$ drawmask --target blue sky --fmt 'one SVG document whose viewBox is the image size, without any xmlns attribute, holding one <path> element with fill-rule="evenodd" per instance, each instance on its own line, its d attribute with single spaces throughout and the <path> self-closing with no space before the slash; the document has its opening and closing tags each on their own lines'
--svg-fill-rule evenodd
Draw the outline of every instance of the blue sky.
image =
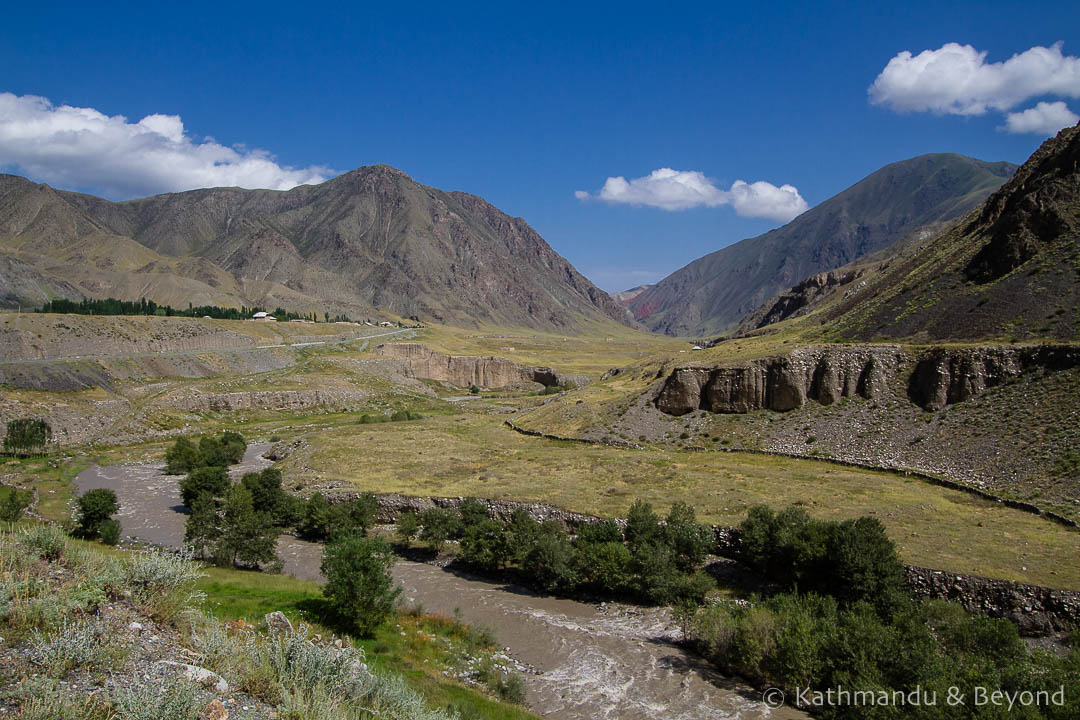
<svg viewBox="0 0 1080 720">
<path fill-rule="evenodd" d="M 1046 136 L 1044 115 L 1080 113 L 1080 89 L 1071 56 L 1080 55 L 1080 9 L 1075 3 L 937 3 L 689 4 L 682 5 L 557 3 L 354 5 L 345 10 L 313 4 L 96 4 L 23 4 L 7 9 L 0 31 L 0 112 L 0 168 L 55 185 L 121 198 L 157 192 L 181 175 L 187 185 L 210 183 L 235 164 L 239 184 L 290 184 L 380 162 L 394 165 L 424 184 L 473 192 L 532 224 L 553 247 L 605 290 L 655 280 L 706 253 L 777 226 L 795 209 L 753 209 L 775 198 L 813 206 L 889 162 L 928 152 L 957 152 L 988 160 L 1023 161 Z M 950 42 L 973 46 L 991 64 L 1060 41 L 1065 61 L 1044 89 L 1030 64 L 986 76 L 999 83 L 972 100 L 903 90 L 905 64 L 879 103 L 871 104 L 867 89 L 898 53 L 941 49 Z M 106 130 L 94 137 L 51 135 L 45 140 L 4 139 L 4 109 L 19 122 L 57 121 L 57 107 L 96 109 Z M 676 169 L 675 182 L 705 182 L 699 202 L 650 201 L 656 186 L 629 182 L 663 168 Z M 152 139 L 185 145 L 179 162 L 139 154 Z M 765 193 L 740 204 L 738 179 Z M 621 176 L 628 186 L 600 192 L 609 178 Z M 1005 132 L 1010 112 L 1027 132 Z"/>
</svg>

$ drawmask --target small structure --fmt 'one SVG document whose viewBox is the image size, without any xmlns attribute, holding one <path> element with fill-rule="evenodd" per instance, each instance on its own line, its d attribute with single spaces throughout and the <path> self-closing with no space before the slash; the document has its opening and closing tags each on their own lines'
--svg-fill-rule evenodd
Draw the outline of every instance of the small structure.
<svg viewBox="0 0 1080 720">
<path fill-rule="evenodd" d="M 276 322 L 276 318 L 272 315 L 266 312 L 261 311 L 255 313 L 252 317 L 252 319 L 257 321 L 272 322 Z"/>
<path fill-rule="evenodd" d="M 384 327 L 394 327 L 394 324 L 390 322 L 386 321 L 379 322 L 379 326 Z"/>
<path fill-rule="evenodd" d="M 696 351 L 704 349 L 701 346 L 695 345 L 691 348 L 692 351 Z"/>
</svg>

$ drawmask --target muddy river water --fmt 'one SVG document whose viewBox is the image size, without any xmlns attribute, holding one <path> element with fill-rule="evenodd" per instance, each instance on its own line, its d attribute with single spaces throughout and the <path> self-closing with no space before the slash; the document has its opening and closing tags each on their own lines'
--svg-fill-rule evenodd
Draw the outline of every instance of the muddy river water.
<svg viewBox="0 0 1080 720">
<path fill-rule="evenodd" d="M 707 718 L 801 718 L 806 716 L 788 708 L 771 710 L 762 703 L 760 692 L 721 675 L 675 643 L 679 634 L 667 610 L 608 603 L 599 605 L 538 595 L 520 587 L 465 576 L 427 564 L 399 561 L 393 570 L 406 602 L 422 604 L 427 611 L 450 615 L 458 609 L 464 621 L 494 628 L 500 642 L 516 660 L 534 670 L 524 674 L 529 708 L 547 717 L 574 720 L 609 718 L 672 720 Z M 160 464 L 90 467 L 75 479 L 80 492 L 99 487 L 116 491 L 121 507 L 118 517 L 128 538 L 175 547 L 183 542 L 185 516 L 180 501 L 176 476 L 165 476 Z M 286 574 L 318 581 L 322 546 L 283 535 L 278 547 Z M 269 445 L 251 445 L 241 465 L 233 467 L 234 476 L 269 465 L 261 456 Z"/>
</svg>

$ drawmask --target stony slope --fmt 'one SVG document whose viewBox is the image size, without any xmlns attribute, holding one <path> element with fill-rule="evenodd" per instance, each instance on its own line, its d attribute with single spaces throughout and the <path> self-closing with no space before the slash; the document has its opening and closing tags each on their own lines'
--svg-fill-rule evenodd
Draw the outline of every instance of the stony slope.
<svg viewBox="0 0 1080 720">
<path fill-rule="evenodd" d="M 376 312 L 458 324 L 485 323 L 551 329 L 567 329 L 585 320 L 630 322 L 625 311 L 557 254 L 524 220 L 509 217 L 477 196 L 422 186 L 392 167 L 365 167 L 316 186 L 302 186 L 286 192 L 217 187 L 114 204 L 92 196 L 63 192 L 13 176 L 0 176 L 0 255 L 12 270 L 0 286 L 6 302 L 40 302 L 42 294 L 148 297 L 161 302 L 281 305 L 306 311 L 327 309 L 359 315 Z"/>
<path fill-rule="evenodd" d="M 680 336 L 698 336 L 726 331 L 776 293 L 813 274 L 827 271 L 879 250 L 925 226 L 951 221 L 973 209 L 1012 174 L 1016 166 L 1006 162 L 989 163 L 953 154 L 931 154 L 888 165 L 778 229 L 735 244 L 694 261 L 632 299 L 629 304 L 636 317 L 652 330 Z"/>
</svg>

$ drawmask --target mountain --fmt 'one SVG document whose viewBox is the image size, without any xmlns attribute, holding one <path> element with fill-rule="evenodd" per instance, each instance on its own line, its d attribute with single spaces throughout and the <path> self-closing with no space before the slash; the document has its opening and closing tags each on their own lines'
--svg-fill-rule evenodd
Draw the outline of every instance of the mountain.
<svg viewBox="0 0 1080 720">
<path fill-rule="evenodd" d="M 87 195 L 61 191 L 12 175 L 0 175 L 0 304 L 39 304 L 51 296 L 140 298 L 176 305 L 196 304 L 253 305 L 358 316 L 379 312 L 461 325 L 494 324 L 550 329 L 570 328 L 591 320 L 631 322 L 625 309 L 581 275 L 522 219 L 508 216 L 477 196 L 425 187 L 388 165 L 361 168 L 321 184 L 281 191 L 211 188 L 115 203 Z"/>
<path fill-rule="evenodd" d="M 645 285 L 641 285 L 622 291 L 613 292 L 609 293 L 615 300 L 626 305 L 628 303 L 636 297 L 653 286 L 647 284 Z"/>
<path fill-rule="evenodd" d="M 1080 338 L 1080 124 L 1046 141 L 1011 178 L 964 220 L 934 237 L 900 245 L 869 262 L 861 261 L 835 271 L 835 282 L 790 316 L 812 316 L 813 324 L 824 328 L 831 338 L 846 340 L 907 340 L 917 342 L 1054 339 L 1071 341 Z M 764 321 L 785 319 L 780 307 L 787 297 L 805 294 L 805 289 L 794 288 L 775 299 L 760 316 Z"/>
<path fill-rule="evenodd" d="M 976 206 L 1013 174 L 1017 166 L 1004 162 L 986 162 L 954 154 L 930 154 L 890 164 L 776 230 L 737 243 L 692 262 L 631 300 L 629 306 L 637 319 L 653 330 L 679 336 L 698 336 L 725 332 L 770 298 L 804 278 L 839 267 L 869 253 L 873 253 L 918 230 L 953 221 Z"/>
</svg>

